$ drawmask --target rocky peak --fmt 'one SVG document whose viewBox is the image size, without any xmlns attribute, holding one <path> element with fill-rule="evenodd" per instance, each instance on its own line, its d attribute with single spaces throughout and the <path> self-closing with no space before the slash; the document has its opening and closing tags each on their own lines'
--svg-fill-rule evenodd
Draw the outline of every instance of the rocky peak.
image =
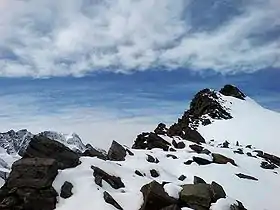
<svg viewBox="0 0 280 210">
<path fill-rule="evenodd" d="M 246 95 L 237 88 L 237 87 L 230 84 L 228 84 L 224 86 L 219 92 L 224 95 L 226 96 L 230 96 L 243 100 L 245 100 Z"/>
</svg>

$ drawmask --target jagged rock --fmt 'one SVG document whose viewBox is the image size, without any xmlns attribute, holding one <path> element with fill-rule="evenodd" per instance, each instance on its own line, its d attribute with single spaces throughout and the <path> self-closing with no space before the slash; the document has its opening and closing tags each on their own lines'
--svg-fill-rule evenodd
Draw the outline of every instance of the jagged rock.
<svg viewBox="0 0 280 210">
<path fill-rule="evenodd" d="M 135 174 L 139 176 L 143 176 L 142 177 L 144 176 L 140 171 L 136 170 L 135 169 Z"/>
<path fill-rule="evenodd" d="M 257 152 L 258 154 L 256 155 L 265 159 L 265 160 L 274 164 L 278 166 L 280 166 L 280 158 L 274 155 L 273 155 L 266 153 L 265 153 L 261 151 L 256 150 L 253 152 Z"/>
<path fill-rule="evenodd" d="M 235 201 L 238 203 L 233 204 L 230 206 L 230 210 L 247 210 L 240 201 Z"/>
<path fill-rule="evenodd" d="M 189 147 L 193 150 L 198 153 L 201 153 L 203 149 L 203 147 L 196 144 L 192 144 L 194 145 L 189 145 Z"/>
<path fill-rule="evenodd" d="M 252 145 L 246 145 L 246 148 L 252 149 Z"/>
<path fill-rule="evenodd" d="M 209 185 L 207 184 L 187 184 L 182 186 L 183 189 L 182 190 L 180 193 L 180 198 L 181 202 L 185 203 L 188 207 L 196 209 L 199 209 L 199 207 L 209 209 L 212 197 Z"/>
<path fill-rule="evenodd" d="M 90 167 L 94 170 L 93 176 L 95 177 L 95 183 L 101 187 L 102 187 L 102 180 L 106 181 L 112 188 L 117 189 L 125 187 L 125 186 L 122 181 L 120 177 L 117 177 L 110 175 L 101 169 L 97 167 L 93 166 Z"/>
<path fill-rule="evenodd" d="M 159 163 L 159 160 L 156 158 L 155 158 L 152 156 L 148 154 L 147 155 L 147 159 L 146 160 L 151 163 Z"/>
<path fill-rule="evenodd" d="M 166 157 L 171 157 L 173 159 L 178 159 L 178 157 L 174 155 L 170 154 L 167 154 Z"/>
<path fill-rule="evenodd" d="M 187 161 L 183 163 L 186 165 L 190 165 L 195 161 L 191 160 L 187 160 Z"/>
<path fill-rule="evenodd" d="M 73 195 L 72 191 L 73 187 L 72 183 L 71 183 L 67 181 L 65 182 L 64 183 L 61 188 L 60 197 L 64 198 L 65 199 L 66 199 L 72 196 Z"/>
<path fill-rule="evenodd" d="M 238 149 L 234 151 L 234 153 L 239 154 L 244 154 L 243 150 L 240 148 L 238 148 Z"/>
<path fill-rule="evenodd" d="M 231 144 L 227 141 L 225 141 L 224 143 L 223 141 L 222 148 L 229 148 L 229 144 Z"/>
<path fill-rule="evenodd" d="M 104 191 L 103 196 L 105 202 L 109 204 L 110 204 L 116 208 L 120 210 L 124 210 L 123 209 L 114 199 L 108 192 Z"/>
<path fill-rule="evenodd" d="M 117 142 L 115 141 L 113 141 L 110 148 L 108 152 L 108 158 L 109 160 L 118 161 L 124 161 L 126 156 L 126 151 L 124 147 Z"/>
<path fill-rule="evenodd" d="M 150 171 L 151 176 L 155 178 L 160 176 L 160 174 L 158 173 L 159 172 L 154 169 L 153 169 L 151 170 Z"/>
<path fill-rule="evenodd" d="M 235 166 L 237 166 L 234 160 L 223 155 L 215 153 L 212 153 L 213 161 L 214 163 L 219 164 L 225 164 L 230 163 Z"/>
<path fill-rule="evenodd" d="M 167 133 L 167 129 L 165 124 L 164 123 L 160 123 L 160 125 L 159 123 L 157 127 L 154 131 L 154 133 L 158 135 L 165 135 Z"/>
<path fill-rule="evenodd" d="M 75 167 L 80 164 L 79 157 L 79 155 L 64 145 L 56 141 L 48 139 L 47 137 L 43 136 L 34 136 L 31 140 L 23 156 L 23 158 L 51 158 L 56 160 L 60 169 L 70 168 Z"/>
<path fill-rule="evenodd" d="M 274 164 L 272 163 L 270 163 L 263 161 L 261 164 L 261 168 L 268 169 L 274 169 L 278 167 Z"/>
<path fill-rule="evenodd" d="M 200 165 L 207 165 L 212 163 L 212 162 L 206 159 L 199 157 L 195 157 L 194 155 L 193 160 L 193 161 Z"/>
<path fill-rule="evenodd" d="M 181 209 L 178 205 L 174 204 L 175 205 L 171 205 L 163 208 L 160 210 L 181 210 Z"/>
<path fill-rule="evenodd" d="M 132 147 L 134 149 L 146 149 L 150 150 L 154 148 L 159 148 L 165 150 L 163 151 L 168 151 L 169 146 L 171 146 L 171 144 L 156 134 L 154 133 L 143 133 L 139 135 L 138 135 Z"/>
<path fill-rule="evenodd" d="M 95 157 L 96 157 L 103 160 L 107 160 L 107 155 L 100 151 L 92 147 L 93 148 L 89 148 L 85 150 L 82 154 L 82 156 Z"/>
<path fill-rule="evenodd" d="M 184 125 L 178 124 L 180 123 L 174 123 L 168 130 L 167 135 L 171 137 L 175 136 L 179 136 L 184 139 L 197 143 L 205 143 L 205 140 L 200 134 L 197 130 L 191 128 Z"/>
<path fill-rule="evenodd" d="M 58 172 L 58 167 L 57 163 L 54 159 L 40 158 L 25 158 L 17 161 L 12 165 L 12 170 L 5 185 L 1 188 L 0 193 L 0 209 L 7 210 L 15 209 L 42 210 L 51 210 L 55 209 L 57 200 L 56 202 L 57 193 L 52 186 L 52 182 L 53 182 Z"/>
<path fill-rule="evenodd" d="M 252 176 L 247 175 L 240 173 L 239 174 L 235 174 L 236 176 L 242 179 L 246 179 L 258 181 L 258 179 Z"/>
<path fill-rule="evenodd" d="M 206 184 L 206 183 L 202 178 L 195 176 L 194 175 L 194 179 L 193 183 L 196 184 Z"/>
<path fill-rule="evenodd" d="M 226 96 L 230 96 L 243 100 L 245 100 L 246 95 L 240 91 L 237 87 L 236 87 L 232 85 L 228 84 L 224 86 L 220 91 L 220 93 Z"/>
<path fill-rule="evenodd" d="M 178 180 L 183 181 L 187 178 L 185 175 L 181 175 L 178 179 Z"/>
<path fill-rule="evenodd" d="M 212 182 L 210 186 L 210 188 L 212 195 L 212 201 L 213 203 L 217 201 L 218 199 L 222 198 L 226 198 L 226 194 L 223 188 L 222 187 L 222 186 L 215 182 Z"/>
<path fill-rule="evenodd" d="M 167 207 L 174 204 L 178 204 L 177 203 L 176 199 L 173 198 L 168 195 L 165 191 L 162 185 L 155 181 L 145 185 L 141 188 L 141 192 L 143 193 L 143 198 L 144 200 L 140 210 L 160 210 L 165 207 Z"/>
</svg>

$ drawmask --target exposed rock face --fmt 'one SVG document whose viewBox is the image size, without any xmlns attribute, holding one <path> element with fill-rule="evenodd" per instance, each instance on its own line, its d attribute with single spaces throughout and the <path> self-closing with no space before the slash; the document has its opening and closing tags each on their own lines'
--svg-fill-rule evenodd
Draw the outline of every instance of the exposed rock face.
<svg viewBox="0 0 280 210">
<path fill-rule="evenodd" d="M 54 159 L 38 158 L 25 158 L 17 161 L 13 164 L 11 172 L 7 181 L 0 191 L 0 209 L 7 210 L 15 209 L 30 210 L 50 210 L 55 209 L 56 205 L 56 199 L 57 193 L 52 186 L 52 182 L 53 182 L 58 172 L 58 167 L 57 163 Z"/>
<path fill-rule="evenodd" d="M 108 152 L 108 158 L 109 160 L 118 161 L 124 161 L 126 156 L 126 151 L 124 147 L 117 142 L 115 141 L 113 141 L 110 148 Z"/>
<path fill-rule="evenodd" d="M 73 195 L 72 191 L 73 187 L 72 183 L 71 183 L 67 181 L 65 182 L 64 183 L 61 188 L 60 197 L 65 198 L 65 199 L 71 197 Z"/>
<path fill-rule="evenodd" d="M 51 140 L 48 138 L 44 136 L 34 136 L 30 142 L 23 156 L 25 158 L 32 158 L 36 157 L 43 158 L 51 158 L 56 160 L 60 169 L 70 168 L 75 167 L 80 164 L 79 157 L 79 155 L 64 145 L 56 141 Z"/>
<path fill-rule="evenodd" d="M 228 84 L 224 86 L 220 91 L 220 93 L 226 96 L 230 96 L 243 100 L 245 100 L 246 95 L 240 91 L 237 87 L 236 87 L 232 85 Z"/>
<path fill-rule="evenodd" d="M 146 185 L 144 185 L 141 189 L 142 194 L 143 192 L 143 197 L 144 201 L 140 210 L 160 210 L 163 208 L 177 203 L 176 199 L 173 198 L 168 195 L 160 184 L 155 181 L 154 181 Z"/>
<path fill-rule="evenodd" d="M 97 167 L 91 166 L 91 167 L 94 171 L 93 176 L 94 174 L 95 179 L 95 183 L 101 187 L 102 187 L 102 180 L 106 181 L 112 188 L 117 189 L 124 187 L 126 187 L 125 186 L 121 180 L 121 178 L 110 175 L 101 169 Z"/>
<path fill-rule="evenodd" d="M 108 192 L 104 191 L 103 196 L 104 199 L 106 203 L 113 205 L 116 209 L 123 210 L 123 209 L 115 200 Z"/>
<path fill-rule="evenodd" d="M 160 123 L 160 125 L 159 123 L 157 127 L 154 131 L 154 133 L 158 135 L 165 135 L 167 133 L 167 129 L 165 124 L 164 123 Z"/>
</svg>

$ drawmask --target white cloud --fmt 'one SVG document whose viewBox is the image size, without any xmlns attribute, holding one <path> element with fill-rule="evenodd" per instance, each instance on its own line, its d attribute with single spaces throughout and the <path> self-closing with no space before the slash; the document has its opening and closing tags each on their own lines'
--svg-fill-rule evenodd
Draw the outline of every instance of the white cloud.
<svg viewBox="0 0 280 210">
<path fill-rule="evenodd" d="M 209 68 L 224 73 L 249 72 L 268 67 L 280 68 L 280 38 L 275 38 L 269 41 L 259 41 L 255 35 L 265 34 L 280 26 L 279 0 L 264 1 L 250 0 L 242 15 L 232 17 L 229 21 L 212 30 L 201 30 L 193 32 L 196 27 L 189 22 L 188 15 L 184 15 L 191 1 L 179 0 L 105 0 L 101 1 L 95 0 L 57 0 L 0 0 L 0 76 L 33 76 L 37 77 L 65 75 L 73 75 L 80 76 L 86 73 L 103 70 L 128 73 L 138 70 L 143 71 L 155 67 L 161 66 L 169 68 L 186 67 L 199 72 Z"/>
</svg>

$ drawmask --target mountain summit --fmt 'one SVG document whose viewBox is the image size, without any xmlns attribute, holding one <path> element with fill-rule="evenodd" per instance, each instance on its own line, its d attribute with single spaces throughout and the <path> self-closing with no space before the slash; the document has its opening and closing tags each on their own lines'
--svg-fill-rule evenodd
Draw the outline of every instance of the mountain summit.
<svg viewBox="0 0 280 210">
<path fill-rule="evenodd" d="M 158 124 L 154 131 L 139 134 L 131 147 L 127 147 L 114 140 L 108 152 L 97 149 L 90 145 L 84 145 L 77 134 L 68 135 L 47 131 L 34 135 L 26 130 L 6 132 L 0 134 L 0 178 L 2 180 L 0 192 L 0 209 L 7 210 L 17 209 L 22 210 L 70 210 L 74 209 L 87 210 L 93 209 L 112 210 L 116 209 L 123 210 L 249 210 L 273 210 L 280 209 L 278 194 L 280 187 L 280 147 L 277 141 L 279 136 L 280 114 L 266 109 L 262 107 L 236 87 L 232 85 L 226 85 L 219 91 L 208 89 L 203 89 L 196 94 L 190 104 L 189 109 L 185 111 L 181 117 L 169 127 L 162 123 Z"/>
</svg>

